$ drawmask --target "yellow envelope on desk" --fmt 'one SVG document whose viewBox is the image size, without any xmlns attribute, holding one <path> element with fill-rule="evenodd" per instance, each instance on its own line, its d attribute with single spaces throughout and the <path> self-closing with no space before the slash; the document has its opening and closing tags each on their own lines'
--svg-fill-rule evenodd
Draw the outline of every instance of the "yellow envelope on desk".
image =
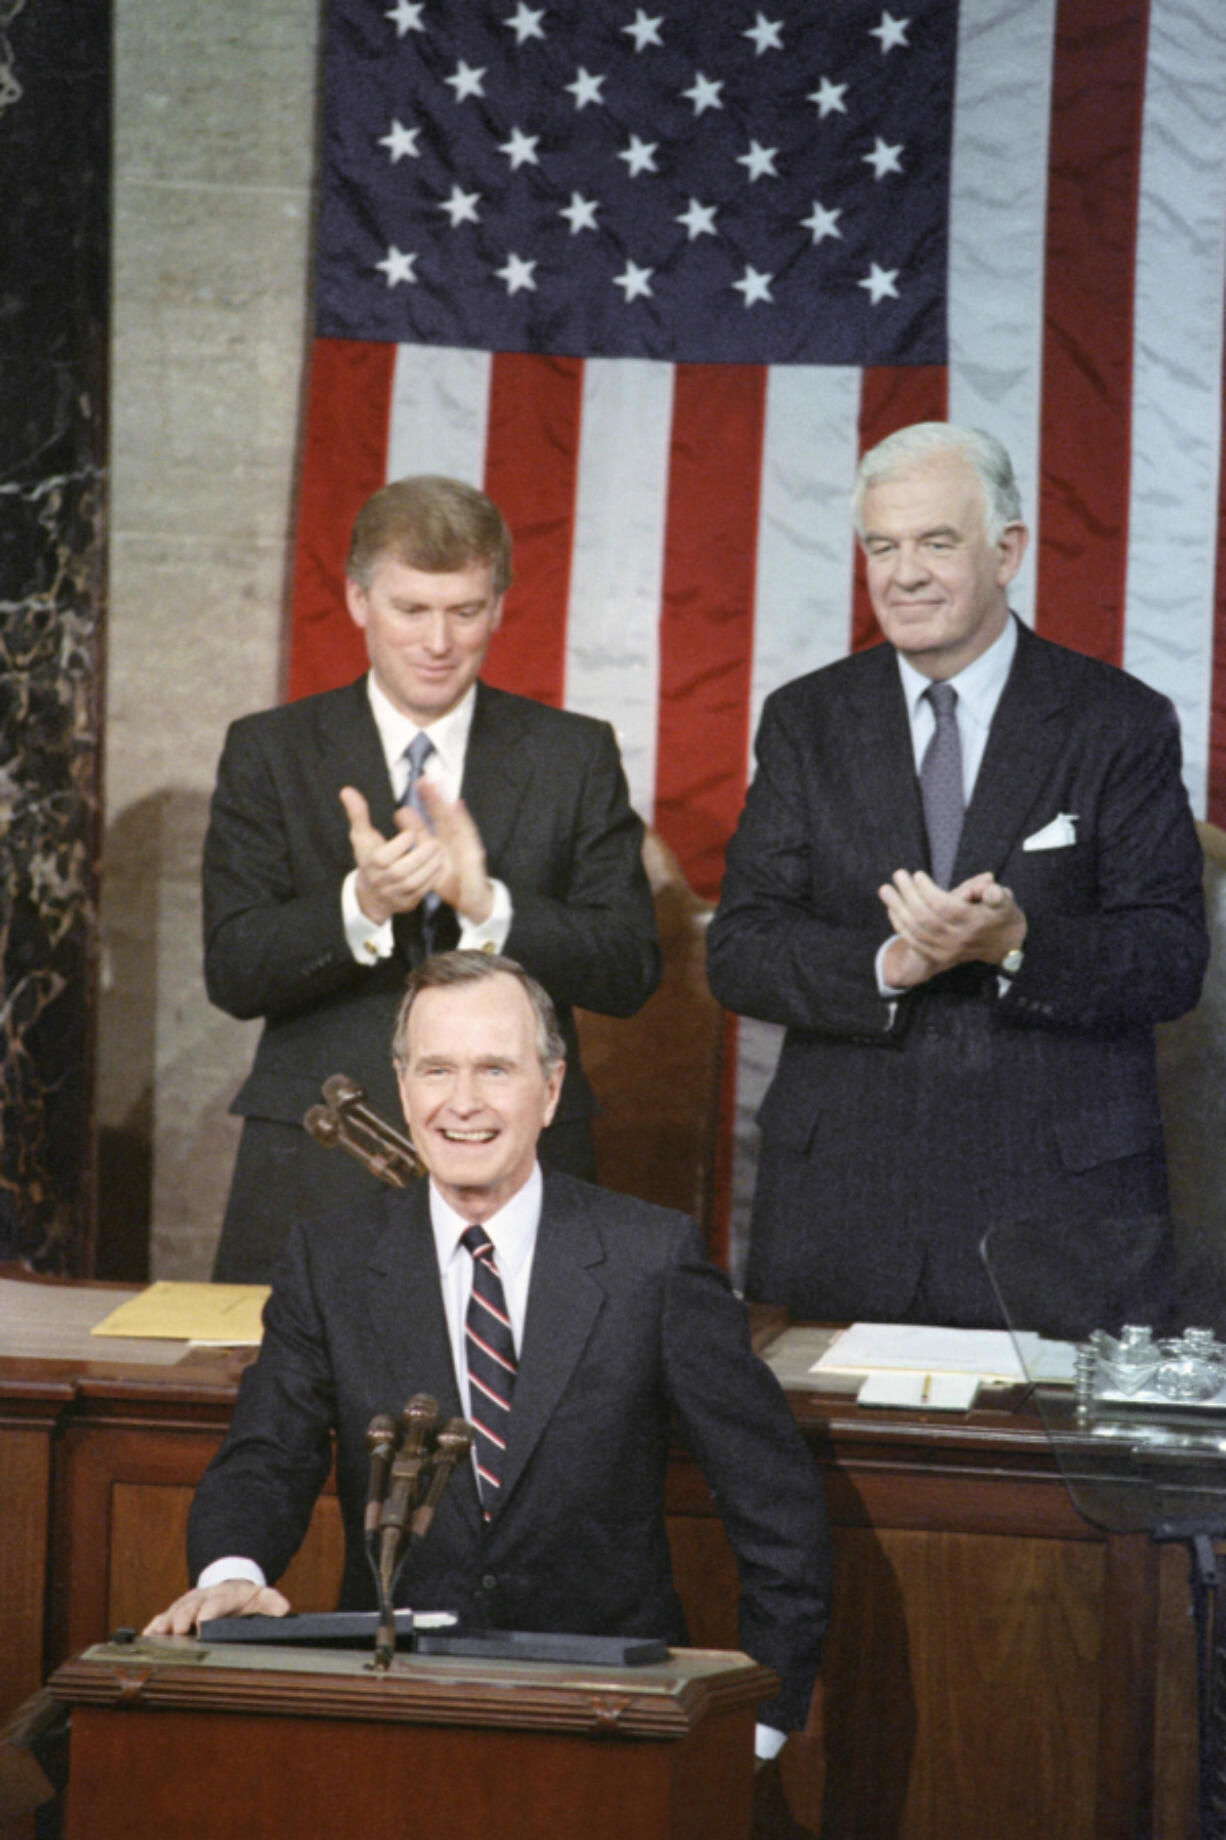
<svg viewBox="0 0 1226 1840">
<path fill-rule="evenodd" d="M 115 1309 L 90 1331 L 94 1336 L 179 1339 L 225 1346 L 258 1346 L 262 1338 L 262 1308 L 271 1291 L 268 1285 L 216 1284 L 159 1280 Z"/>
</svg>

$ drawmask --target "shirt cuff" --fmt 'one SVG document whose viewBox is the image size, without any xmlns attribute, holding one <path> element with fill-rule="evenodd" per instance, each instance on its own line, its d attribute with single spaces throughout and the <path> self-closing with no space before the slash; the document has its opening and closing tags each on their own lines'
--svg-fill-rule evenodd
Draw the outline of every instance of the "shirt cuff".
<svg viewBox="0 0 1226 1840">
<path fill-rule="evenodd" d="M 778 1756 L 787 1740 L 788 1732 L 757 1722 L 754 1733 L 754 1745 L 755 1757 L 761 1761 L 769 1761 Z"/>
<path fill-rule="evenodd" d="M 264 1587 L 267 1581 L 261 1567 L 252 1560 L 236 1556 L 228 1556 L 212 1562 L 202 1570 L 196 1582 L 196 1588 L 202 1590 L 227 1581 L 242 1581 L 249 1582 L 258 1587 Z"/>
<path fill-rule="evenodd" d="M 352 955 L 359 963 L 372 964 L 391 955 L 395 946 L 391 919 L 379 924 L 372 922 L 359 907 L 356 890 L 357 868 L 349 872 L 342 885 L 341 900 L 344 931 Z"/>
<path fill-rule="evenodd" d="M 875 975 L 878 994 L 884 998 L 896 1000 L 907 993 L 903 988 L 893 986 L 887 983 L 883 974 L 884 957 L 898 936 L 892 935 L 886 939 L 878 950 L 875 960 Z"/>
<path fill-rule="evenodd" d="M 477 923 L 460 916 L 460 933 L 457 949 L 479 950 L 489 953 L 502 953 L 511 928 L 513 912 L 509 890 L 498 880 L 490 877 L 490 884 L 493 891 L 493 903 L 490 914 L 483 922 Z"/>
</svg>

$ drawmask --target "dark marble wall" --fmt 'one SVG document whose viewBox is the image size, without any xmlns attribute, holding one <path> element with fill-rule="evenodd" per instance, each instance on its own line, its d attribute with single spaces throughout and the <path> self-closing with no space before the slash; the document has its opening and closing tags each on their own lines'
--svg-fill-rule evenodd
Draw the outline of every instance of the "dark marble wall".
<svg viewBox="0 0 1226 1840">
<path fill-rule="evenodd" d="M 0 667 L 0 1256 L 20 1256 L 40 1268 L 85 1272 L 92 1259 L 93 1169 L 90 1099 L 96 947 L 105 485 L 105 403 L 108 303 L 111 10 L 106 0 L 0 0 Z"/>
</svg>

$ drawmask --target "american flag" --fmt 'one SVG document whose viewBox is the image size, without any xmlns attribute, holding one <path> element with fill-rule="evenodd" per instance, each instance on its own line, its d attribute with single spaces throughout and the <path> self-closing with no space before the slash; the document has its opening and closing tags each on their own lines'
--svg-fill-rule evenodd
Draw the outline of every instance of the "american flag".
<svg viewBox="0 0 1226 1840">
<path fill-rule="evenodd" d="M 1123 665 L 1174 698 L 1183 722 L 1187 778 L 1196 812 L 1226 823 L 1226 578 L 1221 457 L 1226 187 L 1226 19 L 1217 0 L 841 0 L 838 6 L 734 0 L 562 0 L 536 7 L 512 0 L 331 0 L 327 36 L 316 307 L 295 569 L 289 693 L 297 695 L 355 676 L 365 659 L 340 591 L 347 531 L 358 504 L 389 477 L 430 470 L 482 483 L 516 533 L 516 583 L 486 672 L 492 682 L 615 722 L 637 807 L 675 849 L 695 888 L 714 896 L 750 769 L 752 734 L 767 691 L 873 637 L 846 509 L 858 452 L 904 422 L 941 417 L 990 428 L 1012 451 L 1037 544 L 1013 604 L 1045 634 Z M 773 1031 L 745 1022 L 730 1032 L 724 1198 L 736 1245 L 753 1179 L 753 1114 L 778 1045 Z"/>
</svg>

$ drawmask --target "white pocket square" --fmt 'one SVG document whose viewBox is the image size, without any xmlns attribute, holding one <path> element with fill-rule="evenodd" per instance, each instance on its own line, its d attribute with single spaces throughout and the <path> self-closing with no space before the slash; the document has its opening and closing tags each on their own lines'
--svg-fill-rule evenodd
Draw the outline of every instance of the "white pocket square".
<svg viewBox="0 0 1226 1840">
<path fill-rule="evenodd" d="M 1075 827 L 1078 819 L 1076 814 L 1060 813 L 1046 825 L 1026 839 L 1022 845 L 1023 851 L 1036 851 L 1063 848 L 1074 845 L 1076 841 Z"/>
</svg>

